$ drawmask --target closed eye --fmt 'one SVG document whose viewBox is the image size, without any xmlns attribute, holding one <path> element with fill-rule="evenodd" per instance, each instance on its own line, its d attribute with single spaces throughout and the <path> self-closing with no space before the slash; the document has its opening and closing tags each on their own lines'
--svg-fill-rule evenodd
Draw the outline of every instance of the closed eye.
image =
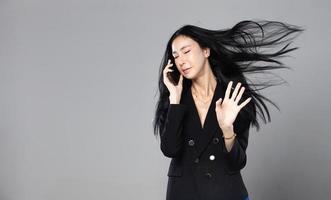
<svg viewBox="0 0 331 200">
<path fill-rule="evenodd" d="M 185 52 L 183 53 L 186 54 L 190 52 L 190 50 L 189 50 Z M 179 57 L 177 56 L 175 57 L 173 58 L 176 59 Z"/>
</svg>

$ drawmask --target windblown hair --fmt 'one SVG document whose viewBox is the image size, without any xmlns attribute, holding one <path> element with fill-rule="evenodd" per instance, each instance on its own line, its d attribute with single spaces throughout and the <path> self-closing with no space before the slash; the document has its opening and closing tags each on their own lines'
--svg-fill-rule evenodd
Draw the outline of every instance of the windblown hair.
<svg viewBox="0 0 331 200">
<path fill-rule="evenodd" d="M 264 101 L 267 101 L 280 110 L 278 106 L 270 100 L 259 93 L 259 90 L 272 86 L 281 84 L 284 82 L 273 82 L 270 80 L 258 83 L 254 83 L 243 74 L 266 73 L 272 69 L 290 68 L 282 63 L 279 58 L 284 57 L 286 53 L 298 49 L 298 47 L 288 48 L 296 36 L 304 30 L 300 27 L 281 22 L 262 20 L 256 21 L 246 20 L 238 23 L 229 29 L 211 30 L 192 25 L 185 25 L 175 31 L 168 41 L 165 52 L 161 61 L 158 86 L 159 92 L 159 98 L 156 105 L 156 109 L 153 121 L 154 135 L 158 136 L 163 130 L 169 104 L 169 92 L 163 81 L 163 71 L 169 58 L 174 63 L 171 46 L 174 39 L 180 35 L 189 37 L 198 43 L 201 48 L 210 48 L 210 55 L 208 58 L 212 71 L 216 77 L 221 83 L 221 85 L 227 87 L 228 83 L 232 80 L 234 85 L 239 81 L 245 89 L 242 99 L 246 99 L 252 97 L 251 101 L 245 106 L 242 109 L 239 113 L 245 116 L 246 119 L 259 130 L 260 126 L 256 114 L 258 114 L 265 124 L 271 121 L 270 113 Z M 183 93 L 190 87 L 192 81 L 183 77 Z M 180 73 L 176 67 L 173 67 L 174 71 L 171 78 L 177 83 L 178 82 Z M 271 48 L 275 48 L 280 46 L 282 48 L 273 52 L 263 51 L 263 47 L 267 50 Z M 258 64 L 265 63 L 262 65 Z"/>
</svg>

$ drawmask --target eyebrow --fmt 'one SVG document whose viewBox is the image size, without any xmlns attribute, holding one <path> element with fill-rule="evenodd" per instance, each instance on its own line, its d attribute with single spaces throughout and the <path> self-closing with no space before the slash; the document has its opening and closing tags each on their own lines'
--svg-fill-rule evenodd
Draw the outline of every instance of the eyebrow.
<svg viewBox="0 0 331 200">
<path fill-rule="evenodd" d="M 181 47 L 180 51 L 181 50 L 187 47 L 192 46 L 190 45 L 186 45 L 182 47 Z M 172 54 L 177 53 L 176 51 L 173 51 Z"/>
</svg>

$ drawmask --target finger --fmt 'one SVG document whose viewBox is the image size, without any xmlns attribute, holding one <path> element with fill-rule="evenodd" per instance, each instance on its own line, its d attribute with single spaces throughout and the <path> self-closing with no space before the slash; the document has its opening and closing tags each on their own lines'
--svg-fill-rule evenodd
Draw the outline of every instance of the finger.
<svg viewBox="0 0 331 200">
<path fill-rule="evenodd" d="M 171 59 L 168 59 L 167 65 L 171 64 Z"/>
<path fill-rule="evenodd" d="M 167 64 L 165 68 L 166 69 L 170 68 L 170 67 L 174 65 L 171 63 L 169 64 Z"/>
<path fill-rule="evenodd" d="M 168 72 L 172 72 L 174 70 L 170 69 L 167 65 L 163 71 L 163 73 L 165 76 Z"/>
<path fill-rule="evenodd" d="M 219 107 L 222 103 L 222 98 L 219 98 L 216 102 L 216 109 L 218 105 Z"/>
<path fill-rule="evenodd" d="M 232 86 L 232 82 L 233 83 L 231 80 L 228 84 L 225 94 L 224 99 L 228 99 L 229 97 Z"/>
<path fill-rule="evenodd" d="M 231 100 L 234 100 L 236 97 L 239 89 L 241 85 L 241 84 L 239 81 L 236 86 L 234 91 L 233 92 L 231 96 Z"/>
<path fill-rule="evenodd" d="M 170 82 L 169 77 L 167 76 L 171 75 L 167 73 L 174 71 L 172 69 L 166 68 L 165 70 L 164 68 L 163 75 L 164 82 L 167 86 Z"/>
<path fill-rule="evenodd" d="M 171 59 L 168 59 L 168 61 L 166 65 L 166 67 L 173 64 L 172 62 L 171 64 Z"/>
<path fill-rule="evenodd" d="M 173 72 L 174 70 L 169 68 L 169 69 L 164 70 L 165 73 L 169 72 Z"/>
<path fill-rule="evenodd" d="M 181 85 L 183 82 L 183 75 L 181 73 L 179 81 Z"/>
<path fill-rule="evenodd" d="M 238 103 L 241 98 L 243 93 L 245 89 L 245 87 L 242 87 L 240 90 L 239 94 L 238 95 L 235 100 L 235 103 Z"/>
<path fill-rule="evenodd" d="M 247 98 L 244 102 L 239 105 L 240 109 L 244 107 L 251 99 L 251 97 Z"/>
</svg>

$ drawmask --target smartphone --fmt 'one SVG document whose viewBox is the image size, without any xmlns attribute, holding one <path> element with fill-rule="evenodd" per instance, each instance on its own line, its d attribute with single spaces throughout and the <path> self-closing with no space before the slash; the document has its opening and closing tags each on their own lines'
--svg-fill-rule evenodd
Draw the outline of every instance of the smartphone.
<svg viewBox="0 0 331 200">
<path fill-rule="evenodd" d="M 177 68 L 173 59 L 174 58 L 170 58 L 171 62 L 172 64 L 173 62 L 173 66 L 172 66 L 169 68 L 173 70 L 172 72 L 168 72 L 167 75 L 167 76 L 171 82 L 175 85 L 177 85 L 179 81 L 180 73 Z"/>
</svg>

